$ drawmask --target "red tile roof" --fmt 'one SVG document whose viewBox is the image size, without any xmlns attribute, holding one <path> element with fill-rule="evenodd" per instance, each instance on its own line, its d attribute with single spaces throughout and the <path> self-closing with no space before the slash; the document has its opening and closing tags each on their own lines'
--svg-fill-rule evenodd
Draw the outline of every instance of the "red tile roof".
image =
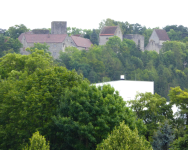
<svg viewBox="0 0 188 150">
<path fill-rule="evenodd" d="M 159 38 L 159 40 L 165 41 L 170 40 L 168 36 L 168 35 L 165 30 L 159 29 L 155 29 L 155 31 Z"/>
<path fill-rule="evenodd" d="M 21 34 L 18 38 L 18 39 L 21 43 L 22 37 L 23 37 L 25 33 L 21 33 Z"/>
<path fill-rule="evenodd" d="M 29 32 L 21 33 L 19 37 L 18 38 L 18 39 L 21 43 L 22 37 L 26 34 L 33 34 L 30 30 Z"/>
<path fill-rule="evenodd" d="M 91 48 L 92 42 L 88 39 L 76 36 L 71 36 L 72 40 L 73 40 L 77 47 L 82 47 L 88 49 L 90 46 Z"/>
<path fill-rule="evenodd" d="M 107 27 L 103 27 L 100 33 L 100 36 L 110 35 L 114 35 L 116 30 L 118 27 L 116 26 L 105 26 Z"/>
<path fill-rule="evenodd" d="M 27 34 L 23 35 L 25 36 L 27 42 L 30 43 L 62 43 L 65 39 L 67 35 L 68 34 Z"/>
</svg>

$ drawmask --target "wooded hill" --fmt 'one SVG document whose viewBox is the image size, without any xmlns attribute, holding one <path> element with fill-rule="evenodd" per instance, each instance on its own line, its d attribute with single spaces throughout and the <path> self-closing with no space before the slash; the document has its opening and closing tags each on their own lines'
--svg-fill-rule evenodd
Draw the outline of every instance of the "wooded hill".
<svg viewBox="0 0 188 150">
<path fill-rule="evenodd" d="M 17 38 L 22 33 L 29 30 L 23 25 L 10 27 L 8 31 L 1 30 L 0 41 L 0 144 L 0 149 L 29 149 L 38 142 L 43 144 L 44 149 L 65 149 L 81 149 L 85 150 L 100 149 L 112 149 L 116 148 L 123 149 L 151 149 L 151 144 L 154 149 L 187 149 L 187 141 L 188 133 L 186 125 L 188 125 L 188 116 L 187 105 L 188 93 L 187 89 L 188 71 L 187 62 L 188 51 L 187 28 L 182 26 L 167 26 L 164 28 L 167 32 L 171 40 L 164 43 L 161 51 L 159 54 L 153 51 L 140 51 L 133 41 L 126 39 L 122 41 L 116 36 L 109 38 L 109 41 L 103 46 L 94 45 L 87 51 L 83 50 L 81 51 L 74 47 L 68 47 L 65 52 L 61 52 L 59 60 L 53 60 L 48 51 L 48 45 L 37 43 L 33 47 L 28 49 L 31 53 L 30 55 L 23 55 L 17 54 L 21 45 Z M 94 83 L 112 80 L 119 80 L 120 74 L 125 74 L 127 80 L 135 80 L 154 81 L 155 85 L 155 94 L 148 93 L 137 95 L 141 98 L 130 102 L 131 108 L 126 107 L 126 103 L 113 88 L 107 85 L 102 88 L 93 86 L 89 83 Z M 138 25 L 130 25 L 126 22 L 122 23 L 108 19 L 100 24 L 115 25 L 119 24 L 125 33 L 137 33 L 145 35 L 145 39 L 150 36 L 152 29 L 147 29 Z M 173 104 L 179 106 L 180 110 L 177 114 L 173 114 L 172 109 Z M 84 35 L 92 39 L 92 30 Z M 69 30 L 69 34 L 73 34 L 73 30 Z M 165 101 L 170 100 L 169 106 Z M 97 34 L 100 29 L 95 29 Z M 136 142 L 127 142 L 125 141 L 138 141 Z M 135 27 L 131 31 L 131 26 Z M 45 140 L 50 141 L 47 144 Z M 46 137 L 40 136 L 39 133 Z"/>
</svg>

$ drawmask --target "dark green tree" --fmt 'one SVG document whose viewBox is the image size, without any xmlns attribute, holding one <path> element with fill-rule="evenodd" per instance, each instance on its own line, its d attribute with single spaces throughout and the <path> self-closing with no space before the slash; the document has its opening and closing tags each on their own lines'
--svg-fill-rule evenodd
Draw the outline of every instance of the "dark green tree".
<svg viewBox="0 0 188 150">
<path fill-rule="evenodd" d="M 171 146 L 170 150 L 187 150 L 188 148 L 188 134 L 186 134 L 182 137 L 180 137 L 176 140 L 169 146 Z"/>
<path fill-rule="evenodd" d="M 103 139 L 107 138 L 108 134 L 112 131 L 114 127 L 119 125 L 120 122 L 125 121 L 125 124 L 132 129 L 138 128 L 140 134 L 143 134 L 146 130 L 141 120 L 137 120 L 133 112 L 129 108 L 125 107 L 125 103 L 119 95 L 117 91 L 116 93 L 113 88 L 108 85 L 104 85 L 103 87 L 98 87 L 98 88 L 94 85 L 90 85 L 86 83 L 82 83 L 77 87 L 65 91 L 65 94 L 60 101 L 60 105 L 57 112 L 57 116 L 53 117 L 54 125 L 52 128 L 57 130 L 51 132 L 52 135 L 57 135 L 56 138 L 50 135 L 50 144 L 52 147 L 52 149 L 60 150 L 63 149 L 77 149 L 92 150 L 96 149 L 96 144 L 99 144 Z"/>
<path fill-rule="evenodd" d="M 95 31 L 95 29 L 93 29 L 93 31 L 91 35 L 90 39 L 92 43 L 98 45 L 99 44 L 98 37 Z"/>
<path fill-rule="evenodd" d="M 10 27 L 9 26 L 8 32 L 10 37 L 15 39 L 19 37 L 20 34 L 26 32 L 30 30 L 23 24 L 19 24 L 21 25 L 17 25 Z"/>
<path fill-rule="evenodd" d="M 66 88 L 70 88 L 78 85 L 82 82 L 88 82 L 82 79 L 84 77 L 77 75 L 76 71 L 69 71 L 65 68 L 61 67 L 53 66 L 52 59 L 49 55 L 43 51 L 36 50 L 36 51 L 29 55 L 12 54 L 8 54 L 1 58 L 0 59 L 0 77 L 1 75 L 0 84 L 0 111 L 1 109 L 0 118 L 0 149 L 19 149 L 23 148 L 21 143 L 25 142 L 28 143 L 28 140 L 37 129 L 43 135 L 49 132 L 49 128 L 47 128 L 52 121 L 52 116 L 56 114 L 56 110 L 59 105 L 59 103 Z"/>
<path fill-rule="evenodd" d="M 0 36 L 0 57 L 1 57 L 8 53 L 12 53 L 16 52 L 14 53 L 19 53 L 20 49 L 22 46 L 22 45 L 18 39 L 15 39 L 11 38 L 1 35 Z"/>
<path fill-rule="evenodd" d="M 172 127 L 166 119 L 165 121 L 162 125 L 161 122 L 156 133 L 154 133 L 153 140 L 152 144 L 153 150 L 168 150 L 170 148 L 170 144 L 173 142 L 175 135 L 174 137 L 174 132 L 172 128 Z"/>
</svg>

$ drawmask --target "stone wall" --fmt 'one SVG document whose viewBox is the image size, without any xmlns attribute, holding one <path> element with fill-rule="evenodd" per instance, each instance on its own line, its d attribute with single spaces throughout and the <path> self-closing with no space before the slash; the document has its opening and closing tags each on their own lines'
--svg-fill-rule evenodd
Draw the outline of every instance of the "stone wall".
<svg viewBox="0 0 188 150">
<path fill-rule="evenodd" d="M 114 36 L 99 36 L 99 45 L 105 45 L 109 38 Z"/>
<path fill-rule="evenodd" d="M 23 55 L 28 55 L 29 53 L 30 52 L 26 51 L 26 48 L 29 47 L 28 43 L 26 41 L 25 36 L 23 36 L 21 42 L 23 46 L 24 47 L 20 48 L 20 53 Z"/>
<path fill-rule="evenodd" d="M 145 48 L 145 50 L 152 51 L 156 51 L 159 55 L 160 50 L 162 47 L 162 45 L 160 45 L 157 43 L 154 42 L 156 41 L 151 40 Z"/>
<path fill-rule="evenodd" d="M 160 43 L 157 33 L 156 34 L 155 30 L 153 30 L 152 34 L 149 39 L 149 43 L 152 39 L 153 42 L 154 40 L 156 44 L 159 44 Z"/>
<path fill-rule="evenodd" d="M 36 29 L 32 30 L 32 33 L 35 34 L 50 34 L 49 31 L 50 30 L 39 29 Z"/>
<path fill-rule="evenodd" d="M 58 59 L 59 58 L 59 54 L 61 50 L 62 51 L 64 52 L 66 47 L 67 47 L 71 46 L 76 47 L 75 43 L 71 40 L 73 39 L 71 38 L 67 35 L 65 39 L 62 43 L 47 43 L 47 44 L 49 47 L 49 51 L 53 57 L 54 59 Z M 34 45 L 34 43 L 27 43 L 24 36 L 23 36 L 22 40 L 23 48 L 20 49 L 20 53 L 23 55 L 28 55 L 29 53 L 30 52 L 26 51 L 26 48 L 31 47 L 35 46 Z"/>
<path fill-rule="evenodd" d="M 67 34 L 67 22 L 65 21 L 55 21 L 51 22 L 51 34 Z"/>
<path fill-rule="evenodd" d="M 114 35 L 119 37 L 121 40 L 122 42 L 123 38 L 123 35 L 119 26 L 118 27 Z"/>
<path fill-rule="evenodd" d="M 124 35 L 123 38 L 132 40 L 136 43 L 137 47 L 138 45 L 143 52 L 144 50 L 144 36 L 143 35 L 135 34 L 126 34 L 128 35 Z"/>
</svg>

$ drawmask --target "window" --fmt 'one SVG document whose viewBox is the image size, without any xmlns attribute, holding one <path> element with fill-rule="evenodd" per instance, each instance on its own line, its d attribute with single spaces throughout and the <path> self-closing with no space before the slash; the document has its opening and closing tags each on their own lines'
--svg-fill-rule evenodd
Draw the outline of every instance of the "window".
<svg viewBox="0 0 188 150">
<path fill-rule="evenodd" d="M 56 56 L 56 52 L 53 52 L 53 56 Z"/>
<path fill-rule="evenodd" d="M 109 39 L 107 38 L 106 38 L 107 40 Z"/>
</svg>

